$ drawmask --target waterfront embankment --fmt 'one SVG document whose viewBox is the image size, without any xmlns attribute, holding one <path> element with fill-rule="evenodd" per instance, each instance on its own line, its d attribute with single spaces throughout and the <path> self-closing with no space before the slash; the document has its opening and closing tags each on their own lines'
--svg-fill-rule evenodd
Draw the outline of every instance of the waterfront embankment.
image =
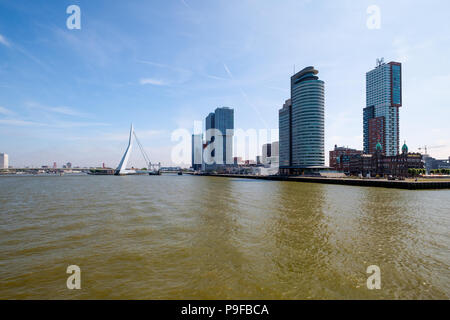
<svg viewBox="0 0 450 320">
<path fill-rule="evenodd" d="M 256 179 L 278 181 L 305 182 L 311 183 L 334 184 L 371 187 L 376 187 L 393 188 L 413 190 L 428 189 L 450 189 L 450 181 L 441 181 L 437 180 L 431 181 L 409 181 L 405 180 L 401 181 L 397 180 L 377 179 L 346 178 L 309 177 L 303 177 L 297 176 L 293 177 L 283 176 L 262 176 L 250 175 L 228 174 L 198 174 L 202 176 L 225 177 L 230 178 L 237 178 Z"/>
</svg>

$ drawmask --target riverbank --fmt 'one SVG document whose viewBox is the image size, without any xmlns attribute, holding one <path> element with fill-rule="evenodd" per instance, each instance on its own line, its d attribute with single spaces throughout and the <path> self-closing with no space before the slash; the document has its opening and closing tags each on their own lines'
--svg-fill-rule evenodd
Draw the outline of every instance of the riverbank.
<svg viewBox="0 0 450 320">
<path fill-rule="evenodd" d="M 370 187 L 376 187 L 393 188 L 413 190 L 428 189 L 450 189 L 450 181 L 397 181 L 382 179 L 371 179 L 349 178 L 336 178 L 314 177 L 298 177 L 276 176 L 264 176 L 246 175 L 224 174 L 197 174 L 203 176 L 234 178 L 259 179 L 262 180 L 283 181 L 315 183 L 348 185 Z"/>
</svg>

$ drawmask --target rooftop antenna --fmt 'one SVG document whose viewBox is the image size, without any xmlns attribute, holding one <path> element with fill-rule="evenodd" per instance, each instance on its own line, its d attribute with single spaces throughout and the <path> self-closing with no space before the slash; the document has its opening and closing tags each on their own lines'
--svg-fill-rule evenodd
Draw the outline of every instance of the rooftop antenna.
<svg viewBox="0 0 450 320">
<path fill-rule="evenodd" d="M 379 59 L 377 58 L 376 62 L 377 66 L 378 67 L 382 65 L 383 63 L 384 65 L 384 58 L 383 57 Z"/>
<path fill-rule="evenodd" d="M 293 73 L 295 76 L 295 65 L 294 63 L 293 69 L 294 73 Z"/>
</svg>

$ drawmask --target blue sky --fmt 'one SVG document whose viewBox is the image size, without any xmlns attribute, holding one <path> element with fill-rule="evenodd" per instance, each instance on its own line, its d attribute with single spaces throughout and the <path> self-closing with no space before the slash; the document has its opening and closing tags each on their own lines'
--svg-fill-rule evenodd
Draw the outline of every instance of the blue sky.
<svg viewBox="0 0 450 320">
<path fill-rule="evenodd" d="M 365 73 L 374 67 L 377 58 L 384 57 L 386 61 L 398 61 L 403 63 L 403 106 L 400 112 L 400 135 L 414 152 L 421 146 L 428 145 L 430 155 L 446 159 L 450 154 L 449 108 L 450 104 L 450 24 L 448 20 L 450 1 L 354 1 L 350 0 L 308 1 L 205 1 L 184 0 L 162 1 L 129 0 L 125 1 L 48 1 L 0 0 L 0 152 L 8 152 L 12 166 L 23 166 L 70 162 L 79 166 L 117 165 L 125 148 L 129 125 L 133 121 L 137 132 L 152 160 L 170 164 L 172 147 L 171 132 L 178 128 L 192 129 L 194 120 L 202 120 L 215 107 L 228 106 L 235 108 L 235 128 L 273 129 L 278 127 L 278 110 L 289 96 L 289 80 L 295 64 L 297 70 L 313 64 L 326 84 L 326 152 L 336 144 L 362 148 L 362 110 L 365 105 Z M 66 28 L 67 8 L 71 3 L 81 7 L 81 30 L 70 30 Z M 370 5 L 378 5 L 381 13 L 381 29 L 368 29 L 366 23 L 369 16 L 366 11 Z M 131 162 L 142 166 L 139 154 L 133 153 Z"/>
</svg>

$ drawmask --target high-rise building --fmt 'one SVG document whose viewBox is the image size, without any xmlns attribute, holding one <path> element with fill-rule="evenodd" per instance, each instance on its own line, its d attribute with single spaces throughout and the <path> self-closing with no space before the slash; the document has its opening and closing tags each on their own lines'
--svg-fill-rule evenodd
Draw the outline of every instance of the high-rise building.
<svg viewBox="0 0 450 320">
<path fill-rule="evenodd" d="M 279 157 L 279 141 L 276 141 L 271 143 L 271 157 Z"/>
<path fill-rule="evenodd" d="M 324 167 L 325 163 L 324 138 L 324 82 L 317 77 L 318 71 L 312 67 L 307 67 L 302 70 L 291 77 L 291 99 L 287 101 L 279 112 L 279 134 L 280 174 L 300 174 L 308 169 L 316 169 Z"/>
<path fill-rule="evenodd" d="M 202 134 L 193 134 L 192 137 L 192 169 L 196 171 L 201 169 L 202 163 L 203 143 L 203 138 Z"/>
<path fill-rule="evenodd" d="M 233 143 L 234 121 L 234 109 L 227 107 L 223 107 L 221 108 L 216 108 L 215 112 L 208 115 L 205 120 L 206 138 L 206 144 L 208 145 L 214 142 L 214 148 L 209 156 L 214 164 L 210 165 L 206 165 L 206 169 L 216 170 L 220 166 L 233 165 Z M 221 135 L 219 137 L 215 135 Z"/>
<path fill-rule="evenodd" d="M 279 165 L 279 143 L 280 142 L 276 141 L 271 143 L 265 144 L 262 147 L 262 153 L 261 160 L 262 164 L 266 165 L 270 165 L 274 164 Z"/>
<path fill-rule="evenodd" d="M 262 155 L 261 159 L 263 164 L 267 164 L 267 159 L 269 156 L 270 158 L 272 154 L 271 151 L 271 147 L 272 147 L 270 143 L 266 144 L 265 143 L 262 147 Z"/>
<path fill-rule="evenodd" d="M 0 153 L 0 169 L 8 169 L 9 167 L 9 165 L 8 154 L 4 153 Z"/>
<path fill-rule="evenodd" d="M 291 122 L 292 106 L 291 101 L 289 98 L 284 104 L 281 110 L 279 110 L 279 148 L 280 166 L 289 167 L 291 163 L 291 136 L 292 138 L 291 129 L 292 129 Z"/>
<path fill-rule="evenodd" d="M 382 145 L 384 151 L 387 156 L 394 156 L 399 154 L 399 109 L 402 105 L 402 86 L 401 63 L 395 62 L 384 63 L 383 59 L 377 61 L 377 67 L 366 74 L 366 106 L 363 112 L 364 153 L 374 153 L 378 142 Z"/>
</svg>

